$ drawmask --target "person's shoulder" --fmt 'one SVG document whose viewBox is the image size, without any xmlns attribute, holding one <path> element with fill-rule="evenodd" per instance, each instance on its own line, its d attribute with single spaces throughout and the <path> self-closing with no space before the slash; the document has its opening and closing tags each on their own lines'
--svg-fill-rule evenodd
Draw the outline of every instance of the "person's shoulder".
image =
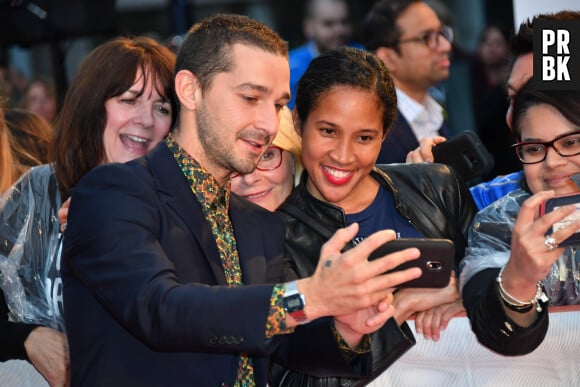
<svg viewBox="0 0 580 387">
<path fill-rule="evenodd" d="M 290 59 L 295 58 L 310 56 L 310 42 L 308 42 L 304 44 L 289 50 L 289 57 Z"/>
<path fill-rule="evenodd" d="M 107 163 L 99 165 L 87 172 L 80 180 L 75 188 L 76 191 L 81 188 L 100 187 L 104 189 L 119 189 L 121 186 L 136 187 L 147 181 L 147 176 L 150 176 L 145 167 L 145 160 L 142 158 L 124 163 Z"/>
<path fill-rule="evenodd" d="M 455 176 L 450 167 L 444 164 L 432 163 L 394 163 L 390 164 L 377 164 L 375 168 L 390 176 L 394 176 L 400 178 L 415 178 L 420 177 L 429 180 L 436 178 L 441 179 L 441 178 L 448 179 Z"/>
<path fill-rule="evenodd" d="M 32 167 L 27 170 L 19 177 L 18 181 L 26 180 L 30 180 L 34 181 L 45 180 L 49 179 L 54 174 L 54 170 L 52 164 L 43 164 L 36 166 Z"/>
<path fill-rule="evenodd" d="M 32 176 L 36 176 L 40 177 L 41 176 L 45 177 L 50 176 L 54 174 L 54 169 L 52 164 L 44 164 L 32 167 L 28 170 L 29 171 L 24 172 Z"/>
<path fill-rule="evenodd" d="M 315 56 L 310 42 L 295 48 L 289 51 L 289 65 L 292 72 L 293 69 L 307 67 L 312 60 Z"/>
<path fill-rule="evenodd" d="M 521 187 L 524 174 L 523 175 L 523 170 L 506 175 L 498 176 L 491 180 L 480 183 L 470 188 L 471 195 L 480 209 L 484 208 L 509 193 Z"/>
<path fill-rule="evenodd" d="M 110 173 L 128 173 L 131 171 L 136 170 L 143 169 L 143 162 L 136 162 L 136 160 L 132 160 L 125 163 L 116 162 L 108 163 L 101 164 L 95 167 L 86 174 L 87 175 L 105 174 Z"/>
<path fill-rule="evenodd" d="M 295 218 L 291 213 L 298 211 L 304 212 L 303 209 L 305 200 L 309 200 L 308 196 L 303 192 L 305 189 L 303 183 L 301 182 L 294 188 L 290 194 L 278 208 L 276 211 L 287 222 Z"/>
<path fill-rule="evenodd" d="M 280 222 L 281 220 L 280 216 L 275 212 L 270 211 L 240 196 L 233 192 L 231 192 L 230 201 L 230 206 L 232 210 L 240 214 L 244 217 L 248 218 L 259 219 L 260 221 L 271 222 Z"/>
<path fill-rule="evenodd" d="M 178 168 L 176 162 L 167 146 L 163 142 L 159 144 L 145 155 L 123 163 L 116 162 L 110 163 L 105 163 L 97 166 L 90 171 L 84 176 L 91 175 L 102 175 L 111 174 L 112 178 L 118 175 L 123 175 L 127 174 L 134 175 L 141 177 L 148 175 L 152 175 L 154 169 L 161 169 L 166 173 L 169 171 L 163 169 L 173 167 Z"/>
<path fill-rule="evenodd" d="M 52 182 L 56 183 L 56 179 L 54 177 L 55 173 L 52 164 L 42 164 L 44 165 L 35 166 L 30 168 L 24 172 L 7 192 L 16 189 L 20 191 L 30 188 L 35 192 L 44 192 Z"/>
<path fill-rule="evenodd" d="M 270 211 L 254 203 L 231 192 L 230 201 L 230 217 L 235 230 L 242 227 L 244 230 L 243 234 L 247 236 L 252 235 L 256 236 L 261 235 L 269 235 L 274 240 L 282 242 L 284 237 L 284 222 L 279 213 Z"/>
<path fill-rule="evenodd" d="M 478 221 L 482 221 L 482 219 L 498 219 L 504 221 L 516 217 L 520 210 L 522 203 L 532 195 L 529 192 L 521 188 L 516 188 L 503 196 L 492 202 L 478 211 L 477 216 Z"/>
<path fill-rule="evenodd" d="M 480 183 L 472 188 L 476 189 L 475 188 L 484 190 L 507 185 L 512 184 L 518 184 L 522 182 L 523 176 L 523 171 L 518 171 L 505 175 L 501 175 L 496 177 L 491 180 L 484 182 Z"/>
</svg>

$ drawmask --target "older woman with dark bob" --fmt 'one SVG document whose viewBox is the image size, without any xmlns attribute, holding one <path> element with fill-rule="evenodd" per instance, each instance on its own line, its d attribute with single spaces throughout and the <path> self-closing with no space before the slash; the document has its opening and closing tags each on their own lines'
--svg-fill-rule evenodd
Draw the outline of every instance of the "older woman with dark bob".
<svg viewBox="0 0 580 387">
<path fill-rule="evenodd" d="M 524 167 L 525 188 L 517 189 L 479 212 L 470 231 L 467 253 L 463 261 L 460 280 L 464 302 L 472 327 L 480 342 L 495 351 L 505 355 L 519 355 L 531 352 L 542 342 L 548 327 L 548 305 L 580 304 L 580 242 L 577 238 L 571 242 L 567 239 L 580 230 L 576 207 L 577 199 L 567 198 L 551 212 L 540 216 L 542 206 L 545 201 L 556 196 L 580 193 L 576 175 L 580 173 L 580 91 L 545 90 L 537 87 L 532 78 L 516 95 L 513 110 L 513 129 L 517 143 L 512 147 Z"/>
<path fill-rule="evenodd" d="M 54 163 L 32 168 L 19 179 L 0 199 L 0 285 L 3 295 L 0 299 L 0 360 L 19 359 L 29 361 L 52 386 L 62 386 L 68 383 L 68 349 L 63 321 L 62 286 L 60 275 L 61 234 L 58 216 L 58 211 L 82 176 L 95 167 L 104 163 L 129 161 L 143 155 L 161 141 L 170 131 L 176 109 L 172 88 L 173 82 L 174 54 L 150 38 L 115 38 L 96 48 L 86 57 L 66 94 L 62 109 L 55 123 L 56 138 L 52 147 Z"/>
</svg>

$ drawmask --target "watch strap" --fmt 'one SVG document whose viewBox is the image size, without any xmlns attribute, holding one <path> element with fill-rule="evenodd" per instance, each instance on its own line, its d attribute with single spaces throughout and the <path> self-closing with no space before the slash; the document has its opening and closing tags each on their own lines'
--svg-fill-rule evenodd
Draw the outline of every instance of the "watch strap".
<svg viewBox="0 0 580 387">
<path fill-rule="evenodd" d="M 287 314 L 289 314 L 296 322 L 302 323 L 308 321 L 308 319 L 305 313 L 304 309 L 306 302 L 304 295 L 299 292 L 296 281 L 291 281 L 293 282 L 286 283 L 285 287 L 284 298 L 284 308 Z"/>
</svg>

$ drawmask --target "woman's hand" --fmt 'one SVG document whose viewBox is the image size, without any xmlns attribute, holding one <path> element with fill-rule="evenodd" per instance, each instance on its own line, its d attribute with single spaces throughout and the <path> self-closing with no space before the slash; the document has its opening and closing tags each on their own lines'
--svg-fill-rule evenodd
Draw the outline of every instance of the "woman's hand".
<svg viewBox="0 0 580 387">
<path fill-rule="evenodd" d="M 440 337 L 441 331 L 446 329 L 450 320 L 454 317 L 465 312 L 465 309 L 463 305 L 463 301 L 460 298 L 459 300 L 441 305 L 423 312 L 418 312 L 415 317 L 415 329 L 418 334 L 423 334 L 426 340 L 432 339 L 434 341 L 438 341 Z"/>
<path fill-rule="evenodd" d="M 60 224 L 60 231 L 63 232 L 65 231 L 67 222 L 68 212 L 70 204 L 71 198 L 69 197 L 62 205 L 60 209 L 58 211 L 58 216 Z"/>
<path fill-rule="evenodd" d="M 384 325 L 394 314 L 394 309 L 392 305 L 393 298 L 392 293 L 389 297 L 375 305 L 347 315 L 334 316 L 335 326 L 345 341 L 354 349 L 360 341 L 361 335 L 369 334 L 374 332 Z"/>
<path fill-rule="evenodd" d="M 403 289 L 395 293 L 395 318 L 400 325 L 407 319 L 415 314 L 415 329 L 418 334 L 423 334 L 426 340 L 438 341 L 442 330 L 445 330 L 450 320 L 457 315 L 465 311 L 460 295 L 456 278 L 454 272 L 452 272 L 449 284 L 445 288 L 437 289 L 430 288 L 423 289 L 415 288 Z"/>
<path fill-rule="evenodd" d="M 546 200 L 554 196 L 554 191 L 543 191 L 533 195 L 524 202 L 514 225 L 511 244 L 511 254 L 502 276 L 503 285 L 509 294 L 521 300 L 529 300 L 535 295 L 537 282 L 546 277 L 552 265 L 565 250 L 559 247 L 549 249 L 546 242 L 548 230 L 556 223 L 572 213 L 576 210 L 574 205 L 563 206 L 543 216 L 539 216 L 541 204 Z M 580 221 L 575 221 L 550 235 L 558 242 L 561 242 L 580 230 Z"/>
<path fill-rule="evenodd" d="M 443 142 L 446 141 L 446 138 L 441 136 L 437 136 L 432 138 L 426 137 L 421 140 L 418 148 L 409 152 L 406 158 L 406 163 L 434 162 L 434 159 L 432 149 L 434 146 Z"/>
<path fill-rule="evenodd" d="M 70 382 L 69 373 L 69 356 L 67 339 L 65 334 L 47 327 L 38 327 L 31 331 L 24 343 L 28 358 L 35 368 L 39 371 L 52 387 L 59 387 L 68 386 Z"/>
<path fill-rule="evenodd" d="M 407 261 L 418 258 L 420 253 L 417 248 L 411 248 L 389 254 L 379 258 L 369 261 L 367 257 L 381 245 L 396 238 L 393 230 L 384 230 L 373 233 L 352 249 L 342 252 L 346 243 L 356 236 L 359 226 L 355 223 L 345 228 L 340 229 L 322 246 L 318 266 L 312 276 L 298 280 L 297 285 L 306 300 L 304 311 L 308 318 L 314 319 L 326 316 L 337 316 L 337 328 L 350 346 L 357 346 L 364 332 L 377 330 L 392 314 L 391 300 L 393 289 L 406 282 L 419 277 L 421 273 L 420 268 L 411 268 L 390 273 L 389 271 Z M 292 327 L 294 322 L 291 318 L 286 320 L 288 326 Z M 341 324 L 349 330 L 343 333 Z"/>
<path fill-rule="evenodd" d="M 523 203 L 513 228 L 510 259 L 504 268 L 502 275 L 502 281 L 503 289 L 512 297 L 524 302 L 531 301 L 537 290 L 537 283 L 547 276 L 552 265 L 564 251 L 564 247 L 549 247 L 546 240 L 551 236 L 558 244 L 580 230 L 580 221 L 575 221 L 546 237 L 546 233 L 553 225 L 576 211 L 575 205 L 563 206 L 547 214 L 540 216 L 540 207 L 545 200 L 554 197 L 554 191 L 542 191 L 533 195 Z M 523 327 L 531 325 L 537 318 L 536 308 L 532 308 L 526 314 L 511 310 L 504 305 L 504 311 L 519 325 Z"/>
</svg>

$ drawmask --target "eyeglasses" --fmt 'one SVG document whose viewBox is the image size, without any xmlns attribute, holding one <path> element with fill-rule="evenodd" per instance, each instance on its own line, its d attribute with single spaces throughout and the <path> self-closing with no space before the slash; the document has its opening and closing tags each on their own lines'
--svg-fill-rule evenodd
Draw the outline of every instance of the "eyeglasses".
<svg viewBox="0 0 580 387">
<path fill-rule="evenodd" d="M 257 170 L 262 171 L 271 171 L 279 168 L 282 162 L 282 149 L 276 146 L 269 146 L 261 157 L 256 167 Z M 231 174 L 231 179 L 236 178 L 240 176 L 240 173 L 235 172 Z"/>
<path fill-rule="evenodd" d="M 551 141 L 547 142 L 523 142 L 512 145 L 513 148 L 521 162 L 525 164 L 533 164 L 541 162 L 546 159 L 547 152 L 547 148 L 552 147 L 561 157 L 570 157 L 580 154 L 580 132 L 575 132 L 562 135 L 557 137 Z"/>
<path fill-rule="evenodd" d="M 395 45 L 414 42 L 423 43 L 428 46 L 432 50 L 436 50 L 439 46 L 440 41 L 439 37 L 441 36 L 446 39 L 450 43 L 452 43 L 454 37 L 452 28 L 448 26 L 442 26 L 440 31 L 427 31 L 420 36 L 396 41 Z"/>
</svg>

